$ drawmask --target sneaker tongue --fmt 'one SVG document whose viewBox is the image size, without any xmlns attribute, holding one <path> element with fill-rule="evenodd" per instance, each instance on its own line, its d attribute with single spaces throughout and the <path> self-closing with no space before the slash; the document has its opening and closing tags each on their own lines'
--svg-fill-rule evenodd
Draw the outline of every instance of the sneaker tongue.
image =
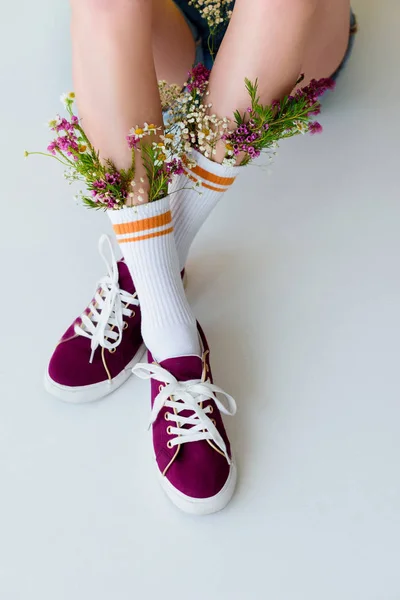
<svg viewBox="0 0 400 600">
<path fill-rule="evenodd" d="M 186 381 L 194 379 L 201 379 L 203 367 L 201 357 L 194 355 L 180 357 L 167 359 L 161 362 L 160 366 L 166 369 L 170 373 L 179 381 Z"/>
<path fill-rule="evenodd" d="M 117 266 L 118 264 L 119 280 L 119 287 L 130 294 L 134 294 L 135 290 L 132 279 L 127 266 L 124 261 L 118 261 Z"/>
</svg>

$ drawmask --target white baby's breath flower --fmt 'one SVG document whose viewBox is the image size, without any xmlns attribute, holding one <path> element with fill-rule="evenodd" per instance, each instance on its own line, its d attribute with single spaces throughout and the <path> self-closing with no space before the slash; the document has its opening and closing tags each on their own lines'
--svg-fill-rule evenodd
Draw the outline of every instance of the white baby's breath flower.
<svg viewBox="0 0 400 600">
<path fill-rule="evenodd" d="M 231 167 L 235 166 L 236 162 L 236 160 L 233 156 L 232 158 L 224 158 L 222 165 L 227 167 Z"/>
</svg>

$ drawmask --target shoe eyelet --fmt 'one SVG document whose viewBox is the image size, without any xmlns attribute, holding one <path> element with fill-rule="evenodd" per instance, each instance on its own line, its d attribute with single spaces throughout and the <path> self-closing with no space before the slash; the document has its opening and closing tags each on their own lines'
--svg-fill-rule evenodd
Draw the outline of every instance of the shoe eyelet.
<svg viewBox="0 0 400 600">
<path fill-rule="evenodd" d="M 129 317 L 131 319 L 135 317 L 136 315 L 136 311 L 135 313 L 134 309 Z"/>
<path fill-rule="evenodd" d="M 172 435 L 172 431 L 170 430 L 172 430 L 171 426 L 168 426 L 167 429 L 167 433 L 168 435 Z"/>
<path fill-rule="evenodd" d="M 216 420 L 215 419 L 211 419 L 211 423 L 212 422 L 215 427 L 216 425 Z"/>
<path fill-rule="evenodd" d="M 163 388 L 163 387 L 161 384 L 159 387 L 159 392 L 161 392 Z"/>
<path fill-rule="evenodd" d="M 209 414 L 212 414 L 214 412 L 213 407 L 211 404 L 210 407 Z"/>
<path fill-rule="evenodd" d="M 167 412 L 165 413 L 164 414 L 164 419 L 167 421 L 169 421 L 169 413 Z"/>
<path fill-rule="evenodd" d="M 172 445 L 171 441 L 168 441 L 167 444 L 168 449 L 172 449 Z"/>
<path fill-rule="evenodd" d="M 112 354 L 114 354 L 116 352 L 116 348 L 112 348 L 108 350 L 110 351 L 109 352 Z"/>
<path fill-rule="evenodd" d="M 124 322 L 123 329 L 124 330 L 128 329 L 128 327 L 129 327 L 127 322 Z"/>
</svg>

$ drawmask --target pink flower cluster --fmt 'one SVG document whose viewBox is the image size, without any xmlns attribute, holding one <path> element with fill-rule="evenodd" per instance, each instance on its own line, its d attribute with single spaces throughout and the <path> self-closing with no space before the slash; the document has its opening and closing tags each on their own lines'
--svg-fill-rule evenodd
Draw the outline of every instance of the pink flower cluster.
<svg viewBox="0 0 400 600">
<path fill-rule="evenodd" d="M 169 161 L 165 163 L 165 170 L 168 177 L 169 184 L 172 180 L 172 176 L 175 175 L 181 175 L 185 173 L 185 172 L 182 160 L 181 160 L 177 158 L 174 158 Z"/>
<path fill-rule="evenodd" d="M 127 142 L 130 149 L 137 149 L 139 143 L 141 138 L 138 136 L 134 134 L 129 134 L 126 138 Z"/>
<path fill-rule="evenodd" d="M 262 129 L 257 129 L 257 125 L 252 117 L 247 123 L 243 123 L 237 127 L 234 131 L 223 135 L 222 139 L 226 141 L 232 148 L 233 154 L 237 156 L 242 153 L 247 153 L 251 159 L 254 159 L 261 155 L 261 150 L 255 146 L 262 136 Z M 263 128 L 266 130 L 270 127 L 266 123 Z M 253 112 L 249 107 L 248 111 L 252 116 Z"/>
<path fill-rule="evenodd" d="M 311 135 L 312 135 L 320 133 L 323 131 L 322 125 L 318 122 L 316 121 L 309 123 L 308 130 Z"/>
<path fill-rule="evenodd" d="M 190 92 L 195 91 L 201 94 L 205 92 L 207 87 L 210 74 L 210 70 L 205 67 L 202 63 L 199 63 L 188 73 L 189 77 L 187 84 L 187 90 Z"/>
<path fill-rule="evenodd" d="M 308 113 L 308 116 L 317 115 L 321 113 L 321 107 L 319 103 L 319 99 L 326 91 L 334 89 L 336 84 L 334 80 L 330 78 L 322 78 L 319 80 L 312 79 L 309 84 L 303 88 L 299 89 L 295 94 L 294 97 L 289 97 L 289 100 L 296 100 L 305 99 L 309 108 L 316 107 Z M 316 121 L 309 124 L 309 132 L 313 134 L 322 132 L 322 126 Z"/>
<path fill-rule="evenodd" d="M 92 183 L 92 195 L 94 203 L 100 203 L 107 206 L 108 208 L 112 209 L 120 203 L 116 200 L 115 196 L 110 188 L 112 186 L 118 186 L 121 182 L 121 176 L 117 171 L 111 173 L 109 172 L 106 173 L 104 179 L 98 179 Z M 128 193 L 124 190 L 120 189 L 119 191 L 121 198 L 126 199 Z"/>
<path fill-rule="evenodd" d="M 57 151 L 62 152 L 71 157 L 76 161 L 78 160 L 77 154 L 79 153 L 79 146 L 77 137 L 75 133 L 75 128 L 79 121 L 78 117 L 72 115 L 71 122 L 64 118 L 60 119 L 58 123 L 53 127 L 51 129 L 59 134 L 64 132 L 64 135 L 60 135 L 51 142 L 47 148 L 48 152 L 55 156 Z"/>
</svg>

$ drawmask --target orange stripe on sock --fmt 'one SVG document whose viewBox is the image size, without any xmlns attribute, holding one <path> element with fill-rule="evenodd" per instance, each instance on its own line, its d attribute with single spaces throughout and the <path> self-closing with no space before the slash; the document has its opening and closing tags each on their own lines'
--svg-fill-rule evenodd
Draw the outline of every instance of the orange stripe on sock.
<svg viewBox="0 0 400 600">
<path fill-rule="evenodd" d="M 235 180 L 235 178 L 220 177 L 213 174 L 208 171 L 197 165 L 191 169 L 190 168 L 191 172 L 195 174 L 212 183 L 218 184 L 224 186 L 230 186 Z"/>
<path fill-rule="evenodd" d="M 201 186 L 216 192 L 223 193 L 227 190 L 225 189 L 217 188 L 207 184 L 204 182 L 200 182 L 201 185 Z M 196 183 L 197 183 L 200 181 L 198 179 L 186 172 L 187 175 L 190 180 Z"/>
<path fill-rule="evenodd" d="M 225 190 L 220 188 L 216 188 L 210 185 L 203 182 L 202 181 L 201 186 L 216 192 L 223 193 L 227 190 Z"/>
<path fill-rule="evenodd" d="M 135 242 L 144 240 L 158 237 L 166 235 L 173 232 L 173 227 L 170 227 L 170 228 L 152 233 L 140 236 L 128 238 L 120 239 L 117 241 L 121 244 L 131 242 Z"/>
<path fill-rule="evenodd" d="M 171 212 L 168 211 L 160 215 L 145 219 L 137 221 L 133 221 L 128 223 L 117 224 L 113 225 L 114 232 L 118 235 L 132 233 L 136 233 L 142 231 L 159 227 L 166 225 L 172 222 Z"/>
</svg>

